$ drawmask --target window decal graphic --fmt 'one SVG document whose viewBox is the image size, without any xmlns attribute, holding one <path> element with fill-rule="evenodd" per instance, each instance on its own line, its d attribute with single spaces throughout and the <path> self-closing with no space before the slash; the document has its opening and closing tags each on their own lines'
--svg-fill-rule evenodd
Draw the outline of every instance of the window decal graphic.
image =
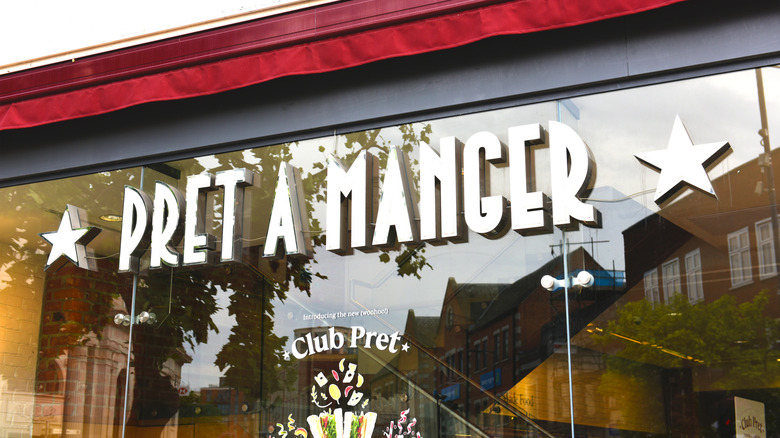
<svg viewBox="0 0 780 438">
<path fill-rule="evenodd" d="M 667 149 L 637 154 L 635 156 L 641 163 L 661 172 L 655 195 L 655 203 L 660 204 L 676 195 L 687 185 L 698 189 L 716 198 L 717 196 L 705 169 L 723 156 L 732 146 L 726 141 L 694 145 L 678 114 L 675 120 Z"/>
</svg>

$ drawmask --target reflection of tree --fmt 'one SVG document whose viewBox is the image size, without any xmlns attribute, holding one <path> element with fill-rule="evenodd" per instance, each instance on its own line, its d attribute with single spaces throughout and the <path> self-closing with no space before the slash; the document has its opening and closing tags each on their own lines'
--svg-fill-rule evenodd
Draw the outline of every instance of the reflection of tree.
<svg viewBox="0 0 780 438">
<path fill-rule="evenodd" d="M 207 278 L 199 279 L 203 292 L 186 292 L 212 298 L 183 304 L 193 315 L 196 320 L 182 321 L 182 329 L 172 339 L 187 340 L 192 344 L 205 341 L 208 329 L 216 329 L 210 317 L 217 311 L 213 299 L 215 285 L 230 294 L 228 312 L 237 319 L 226 342 L 218 354 L 215 364 L 224 372 L 225 384 L 262 399 L 264 404 L 270 404 L 272 400 L 264 400 L 265 395 L 292 389 L 294 373 L 283 379 L 277 378 L 283 363 L 280 354 L 288 338 L 275 335 L 273 300 L 285 301 L 292 287 L 310 295 L 313 277 L 326 278 L 311 267 L 312 261 L 301 257 L 286 257 L 274 263 L 282 264 L 283 276 L 259 272 L 253 265 L 257 258 L 258 247 L 251 247 L 243 260 L 249 260 L 248 265 L 202 271 Z M 217 157 L 221 169 L 245 167 L 256 172 L 260 180 L 252 190 L 251 200 L 253 207 L 269 211 L 274 199 L 279 164 L 293 160 L 291 150 L 298 145 L 294 143 L 273 147 L 258 148 L 238 154 L 225 154 Z M 380 129 L 346 134 L 346 153 L 338 158 L 350 164 L 361 151 L 366 150 L 377 155 L 382 169 L 386 164 L 390 143 L 382 138 Z M 419 271 L 429 265 L 424 256 L 424 245 L 415 244 L 409 246 L 401 245 L 397 250 L 382 250 L 378 259 L 387 264 L 393 258 L 398 266 L 398 274 L 420 277 Z M 327 172 L 323 161 L 315 164 L 312 172 L 302 175 L 304 198 L 309 213 L 326 202 L 325 192 Z M 411 154 L 421 141 L 429 142 L 430 125 L 424 125 L 418 133 L 411 124 L 399 127 L 403 141 L 399 146 L 405 154 Z M 311 213 L 309 217 L 313 247 L 323 247 L 325 242 L 321 224 Z M 217 229 L 221 224 L 221 206 L 216 204 L 213 227 Z M 267 222 L 254 220 L 253 227 L 258 227 L 262 235 L 267 228 Z M 192 169 L 193 173 L 218 169 Z M 320 153 L 326 149 L 320 146 Z"/>
<path fill-rule="evenodd" d="M 208 340 L 209 329 L 216 329 L 211 317 L 217 312 L 216 296 L 218 291 L 210 272 L 198 269 L 187 269 L 172 278 L 168 272 L 161 271 L 161 275 L 152 275 L 140 281 L 137 305 L 137 313 L 146 308 L 154 310 L 163 317 L 162 321 L 151 325 L 141 324 L 135 326 L 132 339 L 135 376 L 133 403 L 129 415 L 130 425 L 140 420 L 146 424 L 163 424 L 176 413 L 179 406 L 179 399 L 174 380 L 166 371 L 166 362 L 170 359 L 180 365 L 190 361 L 183 348 L 184 342 L 193 347 Z M 165 309 L 170 305 L 170 314 L 158 309 Z M 172 288 L 175 293 L 167 293 Z"/>
<path fill-rule="evenodd" d="M 34 284 L 36 278 L 40 278 L 51 246 L 39 237 L 38 233 L 55 230 L 67 203 L 81 207 L 86 211 L 99 211 L 102 192 L 119 189 L 123 183 L 134 178 L 133 170 L 64 179 L 55 183 L 37 183 L 3 189 L 0 199 L 3 204 L 4 215 L 0 218 L 0 227 L 3 236 L 16 236 L 3 243 L 3 250 L 0 256 L 0 288 L 7 286 L 17 288 Z M 92 273 L 69 266 L 58 273 L 47 272 L 49 281 L 46 289 L 64 289 L 55 292 L 55 298 L 49 290 L 45 300 L 69 300 L 49 304 L 46 317 L 60 325 L 57 333 L 46 333 L 47 337 L 56 336 L 58 340 L 41 356 L 42 362 L 57 357 L 70 346 L 83 345 L 86 341 L 85 336 L 89 335 L 101 339 L 102 329 L 111 319 L 110 313 L 114 298 L 118 297 L 120 287 L 95 287 L 95 280 L 99 279 L 111 284 L 115 278 L 102 278 Z M 108 263 L 100 266 L 115 271 L 115 265 Z M 89 219 L 94 221 L 97 215 L 90 215 Z"/>
<path fill-rule="evenodd" d="M 218 354 L 215 364 L 224 372 L 224 383 L 258 399 L 264 394 L 291 389 L 295 374 L 286 379 L 276 378 L 281 365 L 280 352 L 288 339 L 275 335 L 273 300 L 285 301 L 292 288 L 310 295 L 314 278 L 326 278 L 314 268 L 316 261 L 288 256 L 276 262 L 281 268 L 270 274 L 258 268 L 258 242 L 252 241 L 245 247 L 244 264 L 204 267 L 165 269 L 141 274 L 136 311 L 149 310 L 158 314 L 159 323 L 135 325 L 132 343 L 133 391 L 129 417 L 131 424 L 163 425 L 176 413 L 180 400 L 174 386 L 177 382 L 176 367 L 190 360 L 183 347 L 186 343 L 192 347 L 208 341 L 209 330 L 218 330 L 214 317 L 218 310 L 217 293 L 229 293 L 228 311 L 236 320 L 227 341 Z M 41 273 L 27 262 L 36 247 L 47 254 L 50 248 L 36 236 L 37 232 L 54 230 L 66 202 L 78 206 L 89 212 L 92 221 L 118 203 L 116 197 L 125 183 L 139 187 L 138 168 L 5 189 L 3 193 L 7 213 L 13 211 L 13 228 L 30 238 L 12 240 L 0 269 L 6 271 L 23 261 L 27 271 L 17 268 L 11 282 L 21 284 Z M 90 307 L 88 318 L 76 318 L 64 313 L 52 312 L 52 327 L 57 324 L 57 344 L 43 351 L 41 371 L 46 371 L 45 360 L 53 361 L 68 349 L 84 344 L 88 336 L 102 337 L 107 326 L 124 331 L 110 322 L 120 297 L 126 308 L 130 308 L 132 275 L 116 273 L 112 253 L 107 253 L 98 273 L 68 269 L 59 272 L 64 282 L 82 276 L 86 282 L 102 280 L 111 272 L 112 283 L 99 290 L 80 286 L 79 302 Z M 208 169 L 193 160 L 186 161 L 185 175 L 243 167 L 254 171 L 261 180 L 250 190 L 254 213 L 271 210 L 280 162 L 292 162 L 295 143 L 274 147 L 265 147 L 217 157 L 220 166 Z M 349 165 L 363 149 L 376 154 L 382 169 L 386 164 L 390 142 L 382 138 L 382 129 L 346 134 L 345 152 L 338 157 Z M 384 263 L 396 262 L 399 275 L 420 277 L 420 271 L 429 265 L 424 256 L 424 245 L 415 244 L 378 252 L 378 258 Z M 325 203 L 326 168 L 317 162 L 311 172 L 303 174 L 303 191 L 310 213 Z M 430 124 L 417 130 L 412 124 L 399 127 L 403 153 L 411 154 L 421 141 L 429 142 Z M 324 247 L 324 234 L 320 222 L 310 214 L 311 239 L 315 247 Z M 252 216 L 252 236 L 264 236 L 268 218 Z M 213 206 L 213 234 L 218 235 L 223 208 L 218 201 Z M 147 170 L 144 188 L 150 191 L 153 178 L 161 176 Z M 98 239 L 115 239 L 117 235 L 106 233 Z"/>
<path fill-rule="evenodd" d="M 245 269 L 241 269 L 226 278 L 225 287 L 233 291 L 228 309 L 231 315 L 235 315 L 236 321 L 227 342 L 218 354 L 215 365 L 225 371 L 225 379 L 228 386 L 240 389 L 255 397 L 260 397 L 260 392 L 269 393 L 284 389 L 282 381 L 276 378 L 276 369 L 281 361 L 280 353 L 287 338 L 275 335 L 273 331 L 274 310 L 271 301 L 275 299 L 285 300 L 287 291 L 275 284 L 271 284 L 265 279 Z"/>
<path fill-rule="evenodd" d="M 609 372 L 630 375 L 642 375 L 649 364 L 664 368 L 703 367 L 720 370 L 720 375 L 713 378 L 712 387 L 722 389 L 754 388 L 772 386 L 780 377 L 780 371 L 774 362 L 778 355 L 773 349 L 776 340 L 780 334 L 780 322 L 765 314 L 765 308 L 769 300 L 767 292 L 763 290 L 751 301 L 738 304 L 733 295 L 726 295 L 711 303 L 690 304 L 686 296 L 677 293 L 671 303 L 653 305 L 646 300 L 628 303 L 620 309 L 618 318 L 610 322 L 604 330 L 594 336 L 603 343 L 619 340 L 623 348 L 616 354 L 608 358 Z"/>
<path fill-rule="evenodd" d="M 25 388 L 35 388 L 35 421 L 74 425 L 92 422 L 92 417 L 121 421 L 120 394 L 116 394 L 117 383 L 125 374 L 127 346 L 121 329 L 110 323 L 115 310 L 122 307 L 121 294 L 129 295 L 130 286 L 116 275 L 116 264 L 108 258 L 96 261 L 101 273 L 79 269 L 69 264 L 58 272 L 43 271 L 51 246 L 39 237 L 38 233 L 56 230 L 66 204 L 71 203 L 91 213 L 84 219 L 95 223 L 99 215 L 111 209 L 106 204 L 104 195 L 121 190 L 122 184 L 133 180 L 137 169 L 121 171 L 70 178 L 54 182 L 43 182 L 7 188 L 0 191 L 0 202 L 4 213 L 0 219 L 0 234 L 11 240 L 4 243 L 0 259 L 0 286 L 4 294 L 20 296 L 20 315 L 7 315 L 13 320 L 25 320 L 23 335 L 39 337 L 29 340 L 29 345 L 19 350 L 19 356 L 7 358 L 6 363 L 24 363 L 34 366 L 34 373 L 25 372 L 16 377 L 17 381 L 25 380 Z M 109 240 L 107 231 L 98 237 L 89 248 L 95 248 Z M 100 367 L 100 374 L 84 372 Z M 26 323 L 40 317 L 34 324 Z M 0 374 L 6 374 L 1 366 Z"/>
<path fill-rule="evenodd" d="M 345 134 L 345 143 L 346 153 L 339 157 L 345 163 L 352 163 L 361 152 L 366 151 L 377 156 L 380 169 L 384 169 L 387 165 L 388 155 L 388 147 L 397 146 L 382 137 L 382 128 Z M 395 261 L 398 267 L 397 273 L 401 276 L 411 275 L 420 278 L 419 272 L 426 267 L 432 268 L 424 256 L 425 250 L 424 244 L 412 244 L 407 245 L 402 244 L 394 251 L 383 250 L 379 255 L 379 260 L 384 263 Z M 322 203 L 326 202 L 325 188 L 326 184 L 327 171 L 324 158 L 321 162 L 314 164 L 312 172 L 304 177 L 303 182 L 306 195 L 306 201 L 309 211 L 313 211 L 316 203 Z M 432 130 L 431 124 L 424 124 L 419 131 L 415 131 L 413 123 L 398 126 L 403 144 L 397 145 L 408 157 L 422 142 L 429 143 Z M 410 162 L 415 180 L 419 180 L 417 169 L 417 159 Z M 312 219 L 311 230 L 321 230 L 320 224 L 316 219 Z M 319 246 L 324 244 L 323 235 L 314 238 L 315 245 Z M 325 152 L 325 148 L 320 145 L 319 152 Z"/>
<path fill-rule="evenodd" d="M 226 342 L 217 355 L 215 363 L 224 374 L 224 385 L 238 389 L 248 396 L 260 400 L 267 406 L 261 394 L 269 394 L 282 389 L 288 389 L 289 383 L 276 378 L 276 370 L 281 362 L 281 351 L 288 338 L 277 336 L 274 331 L 274 313 L 273 300 L 285 301 L 291 284 L 299 290 L 310 294 L 312 275 L 309 269 L 309 260 L 298 257 L 286 257 L 273 263 L 282 275 L 262 271 L 257 268 L 260 245 L 245 245 L 243 264 L 198 271 L 204 273 L 207 283 L 229 293 L 228 312 L 236 321 Z M 279 165 L 292 159 L 289 143 L 281 146 L 260 148 L 248 151 L 254 163 L 254 168 L 245 161 L 245 154 L 225 154 L 219 156 L 220 169 L 247 168 L 254 171 L 259 179 L 252 190 L 251 201 L 253 208 L 270 212 L 274 197 Z M 215 207 L 213 229 L 221 228 L 222 205 L 218 202 Z M 267 228 L 267 218 L 260 220 L 254 217 L 251 223 L 244 226 L 258 227 L 262 235 Z M 200 325 L 206 330 L 219 331 L 208 316 L 208 326 Z M 214 169 L 192 169 L 193 173 Z M 257 230 L 245 230 L 249 233 Z"/>
</svg>

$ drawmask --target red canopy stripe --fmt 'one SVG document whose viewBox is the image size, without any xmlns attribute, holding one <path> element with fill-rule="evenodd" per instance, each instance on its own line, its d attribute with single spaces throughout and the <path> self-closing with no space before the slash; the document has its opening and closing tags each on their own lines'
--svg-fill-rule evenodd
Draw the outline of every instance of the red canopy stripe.
<svg viewBox="0 0 780 438">
<path fill-rule="evenodd" d="M 640 12 L 678 2 L 683 0 L 517 0 L 427 17 L 364 30 L 354 30 L 326 38 L 314 40 L 307 34 L 306 41 L 253 53 L 230 57 L 98 84 L 80 84 L 81 88 L 52 93 L 40 92 L 30 98 L 13 100 L 0 105 L 0 129 L 26 128 L 71 119 L 97 115 L 144 103 L 208 95 L 260 83 L 284 76 L 320 73 L 352 67 L 388 58 L 418 54 L 460 46 L 492 36 L 534 32 L 577 25 Z M 365 29 L 365 23 L 355 22 L 355 28 Z M 358 2 L 363 7 L 369 7 L 372 2 Z M 6 90 L 3 94 L 12 94 L 14 90 Z M 344 2 L 340 7 L 350 6 Z"/>
</svg>

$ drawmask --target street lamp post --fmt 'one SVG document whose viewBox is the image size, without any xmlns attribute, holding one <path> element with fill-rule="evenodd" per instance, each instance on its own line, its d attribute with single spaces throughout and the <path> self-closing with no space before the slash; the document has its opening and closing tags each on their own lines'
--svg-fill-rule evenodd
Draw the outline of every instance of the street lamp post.
<svg viewBox="0 0 780 438">
<path fill-rule="evenodd" d="M 762 138 L 760 142 L 764 149 L 764 160 L 759 160 L 760 165 L 764 168 L 765 173 L 767 177 L 767 189 L 769 193 L 770 211 L 770 217 L 773 235 L 773 248 L 775 256 L 775 268 L 776 272 L 780 273 L 780 238 L 776 194 L 772 163 L 771 158 L 771 149 L 769 133 L 768 121 L 764 91 L 763 77 L 761 68 L 757 68 L 756 73 L 758 100 L 761 122 L 761 128 L 758 133 Z M 779 282 L 777 292 L 780 293 L 780 284 Z"/>
<path fill-rule="evenodd" d="M 549 275 L 542 276 L 541 285 L 551 292 L 561 286 L 564 290 L 564 299 L 566 326 L 568 377 L 568 385 L 570 405 L 571 433 L 572 438 L 575 436 L 574 424 L 574 411 L 572 363 L 571 358 L 571 336 L 568 295 L 570 290 L 573 286 L 586 287 L 591 287 L 594 283 L 594 276 L 588 272 L 583 270 L 575 277 L 570 277 L 568 264 L 569 246 L 568 240 L 562 241 L 562 253 L 564 278 L 559 280 Z"/>
</svg>

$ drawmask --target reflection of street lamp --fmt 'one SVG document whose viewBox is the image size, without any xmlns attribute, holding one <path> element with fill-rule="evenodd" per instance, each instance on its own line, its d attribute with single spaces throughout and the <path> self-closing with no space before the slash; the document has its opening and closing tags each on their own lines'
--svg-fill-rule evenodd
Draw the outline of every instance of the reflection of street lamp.
<svg viewBox="0 0 780 438">
<path fill-rule="evenodd" d="M 761 68 L 757 68 L 756 73 L 758 97 L 758 101 L 761 121 L 761 128 L 758 132 L 762 138 L 760 142 L 764 149 L 763 160 L 759 159 L 759 164 L 767 175 L 770 206 L 770 217 L 773 234 L 773 247 L 775 258 L 775 269 L 776 273 L 780 274 L 778 259 L 780 252 L 778 217 L 776 195 L 772 163 L 771 158 L 771 150 L 769 134 L 768 121 L 764 92 L 763 77 Z M 778 292 L 780 292 L 780 284 L 778 286 Z M 780 276 L 777 280 L 780 282 Z"/>
<path fill-rule="evenodd" d="M 569 276 L 568 258 L 569 252 L 569 243 L 567 239 L 561 243 L 562 247 L 562 253 L 564 278 L 559 280 L 549 275 L 545 275 L 541 280 L 541 285 L 551 292 L 560 287 L 564 287 L 564 300 L 566 324 L 567 357 L 568 369 L 568 385 L 570 405 L 570 420 L 572 437 L 575 437 L 574 422 L 574 406 L 572 376 L 571 345 L 571 337 L 568 296 L 569 288 L 574 286 L 585 287 L 591 287 L 595 281 L 593 276 L 588 272 L 583 270 L 575 277 Z"/>
<path fill-rule="evenodd" d="M 571 278 L 571 286 L 576 286 L 589 287 L 593 285 L 595 280 L 592 274 L 586 271 L 582 270 L 575 277 Z M 558 288 L 565 287 L 565 280 L 558 280 L 549 275 L 544 275 L 541 280 L 541 284 L 546 290 L 552 291 Z"/>
</svg>

